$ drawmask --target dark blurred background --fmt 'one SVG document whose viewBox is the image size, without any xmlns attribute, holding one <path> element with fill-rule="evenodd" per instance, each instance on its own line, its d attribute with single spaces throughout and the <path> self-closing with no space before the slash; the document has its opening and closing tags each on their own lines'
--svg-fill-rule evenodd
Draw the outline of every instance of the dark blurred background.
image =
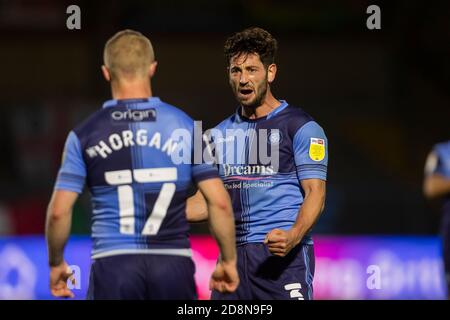
<svg viewBox="0 0 450 320">
<path fill-rule="evenodd" d="M 222 47 L 227 36 L 248 26 L 260 26 L 270 31 L 279 41 L 278 76 L 272 88 L 276 97 L 301 107 L 313 116 L 324 128 L 329 140 L 329 163 L 327 207 L 316 228 L 317 234 L 429 234 L 438 232 L 439 212 L 423 198 L 421 189 L 425 159 L 433 144 L 450 138 L 450 2 L 374 1 L 356 0 L 334 1 L 216 0 L 178 1 L 12 1 L 0 0 L 0 182 L 0 234 L 43 234 L 45 212 L 60 162 L 64 141 L 72 127 L 98 108 L 110 95 L 108 84 L 103 80 L 100 70 L 103 47 L 108 38 L 121 29 L 132 28 L 142 32 L 152 40 L 159 65 L 153 84 L 154 95 L 182 108 L 195 119 L 204 121 L 204 128 L 212 127 L 233 112 L 237 105 L 228 86 Z M 86 191 L 75 207 L 73 233 L 89 233 L 90 196 Z M 68 30 L 66 9 L 72 3 L 81 7 L 81 30 Z M 367 30 L 367 6 L 377 4 L 381 9 L 381 30 Z M 208 232 L 202 224 L 193 226 L 194 232 Z"/>
</svg>

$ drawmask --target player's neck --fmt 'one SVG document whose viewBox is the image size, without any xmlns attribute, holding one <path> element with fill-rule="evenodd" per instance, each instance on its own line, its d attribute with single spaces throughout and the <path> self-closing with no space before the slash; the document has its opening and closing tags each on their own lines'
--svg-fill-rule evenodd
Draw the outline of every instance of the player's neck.
<svg viewBox="0 0 450 320">
<path fill-rule="evenodd" d="M 147 98 L 152 96 L 152 91 L 151 86 L 149 81 L 130 81 L 124 82 L 115 82 L 111 83 L 111 87 L 112 95 L 113 99 L 120 100 L 128 99 L 132 99 Z"/>
<path fill-rule="evenodd" d="M 268 90 L 265 98 L 262 104 L 256 108 L 243 106 L 242 111 L 243 116 L 244 116 L 250 119 L 256 119 L 261 118 L 266 116 L 275 109 L 282 103 L 276 99 L 269 90 Z"/>
</svg>

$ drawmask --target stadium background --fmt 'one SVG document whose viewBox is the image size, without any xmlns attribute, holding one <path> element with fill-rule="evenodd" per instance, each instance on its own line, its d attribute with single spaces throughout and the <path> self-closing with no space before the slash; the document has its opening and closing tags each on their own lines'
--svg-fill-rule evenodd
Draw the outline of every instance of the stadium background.
<svg viewBox="0 0 450 320">
<path fill-rule="evenodd" d="M 31 235 L 43 235 L 46 207 L 59 164 L 64 141 L 70 129 L 109 98 L 109 87 L 100 74 L 103 46 L 107 39 L 119 29 L 131 28 L 141 31 L 152 40 L 159 65 L 153 84 L 154 94 L 183 109 L 195 119 L 203 120 L 205 128 L 212 127 L 235 110 L 236 104 L 228 87 L 222 50 L 225 37 L 236 31 L 254 24 L 268 29 L 279 41 L 278 74 L 273 89 L 275 96 L 302 107 L 324 127 L 328 136 L 330 157 L 326 208 L 314 232 L 325 237 L 369 235 L 373 237 L 385 235 L 416 236 L 408 245 L 432 241 L 438 250 L 439 203 L 426 203 L 421 191 L 425 158 L 434 143 L 450 138 L 450 63 L 450 23 L 447 16 L 450 6 L 448 2 L 374 1 L 277 1 L 273 0 L 163 1 L 44 1 L 0 1 L 0 62 L 2 74 L 0 81 L 0 248 Z M 89 233 L 89 198 L 86 192 L 74 208 L 73 234 L 85 235 Z M 66 7 L 71 4 L 79 4 L 82 16 L 82 29 L 70 31 L 66 27 Z M 382 30 L 366 29 L 366 9 L 371 3 L 381 6 Z M 0 263 L 0 298 L 15 297 L 2 294 L 4 285 L 13 286 L 19 282 L 2 259 Z M 443 297 L 441 267 L 436 274 L 440 289 L 423 298 Z M 191 226 L 195 236 L 209 233 L 204 223 Z M 336 293 L 332 298 L 368 298 Z M 425 251 L 418 250 L 415 260 L 420 261 Z M 353 238 L 345 238 L 350 245 Z M 406 247 L 414 251 L 415 245 Z"/>
</svg>

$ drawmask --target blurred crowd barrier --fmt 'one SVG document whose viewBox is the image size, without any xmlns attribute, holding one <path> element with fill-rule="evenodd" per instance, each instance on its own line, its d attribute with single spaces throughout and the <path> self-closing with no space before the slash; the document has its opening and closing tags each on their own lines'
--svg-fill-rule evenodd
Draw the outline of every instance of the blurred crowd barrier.
<svg viewBox="0 0 450 320">
<path fill-rule="evenodd" d="M 445 299 L 446 291 L 442 259 L 440 239 L 436 237 L 390 236 L 315 236 L 316 267 L 314 282 L 314 299 L 321 299 Z M 47 264 L 47 256 L 44 236 L 25 236 L 23 237 L 0 237 L 0 299 L 52 299 L 48 287 L 49 270 Z M 218 254 L 218 249 L 213 239 L 206 235 L 196 235 L 191 237 L 193 259 L 196 265 L 196 280 L 199 299 L 209 299 L 210 293 L 208 288 L 209 278 L 214 268 Z M 85 299 L 88 286 L 91 242 L 88 237 L 72 237 L 67 245 L 65 257 L 75 274 L 76 284 L 72 287 L 77 299 Z"/>
</svg>

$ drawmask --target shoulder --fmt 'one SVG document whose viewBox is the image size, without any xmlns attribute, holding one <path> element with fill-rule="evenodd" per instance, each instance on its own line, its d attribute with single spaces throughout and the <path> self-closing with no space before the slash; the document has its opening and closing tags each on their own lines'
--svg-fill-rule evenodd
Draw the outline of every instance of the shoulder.
<svg viewBox="0 0 450 320">
<path fill-rule="evenodd" d="M 301 132 L 307 134 L 324 133 L 323 129 L 315 120 L 312 116 L 301 108 L 290 104 L 280 115 L 281 119 L 280 120 L 287 123 L 289 135 L 293 137 Z"/>
<path fill-rule="evenodd" d="M 186 113 L 184 111 L 177 107 L 168 103 L 161 101 L 160 105 L 160 111 L 162 114 L 162 116 L 170 118 L 179 122 L 179 121 L 192 124 L 194 120 Z"/>
<path fill-rule="evenodd" d="M 91 132 L 95 130 L 96 127 L 103 124 L 103 122 L 108 120 L 109 112 L 110 111 L 106 108 L 102 108 L 102 109 L 96 111 L 89 116 L 84 120 L 77 125 L 76 125 L 72 131 L 80 140 L 84 135 L 88 135 Z"/>
<path fill-rule="evenodd" d="M 225 119 L 213 128 L 220 130 L 224 130 L 228 128 L 234 123 L 236 122 L 236 112 Z"/>
<path fill-rule="evenodd" d="M 326 149 L 328 145 L 327 138 L 324 131 L 320 125 L 316 122 L 312 120 L 308 122 L 302 126 L 298 129 L 294 136 L 293 141 L 294 146 L 299 146 L 312 144 L 323 145 Z"/>
<path fill-rule="evenodd" d="M 446 157 L 450 158 L 450 139 L 449 141 L 441 142 L 434 145 L 432 152 L 433 152 L 439 157 Z"/>
</svg>

